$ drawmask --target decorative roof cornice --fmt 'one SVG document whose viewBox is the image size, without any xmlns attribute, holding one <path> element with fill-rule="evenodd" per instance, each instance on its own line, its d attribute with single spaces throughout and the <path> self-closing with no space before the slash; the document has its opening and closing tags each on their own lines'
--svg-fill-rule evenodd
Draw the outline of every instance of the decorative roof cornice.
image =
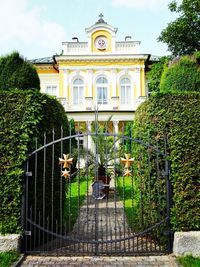
<svg viewBox="0 0 200 267">
<path fill-rule="evenodd" d="M 95 61 L 102 62 L 115 62 L 124 61 L 141 60 L 147 60 L 149 56 L 149 54 L 135 54 L 129 55 L 131 54 L 126 55 L 122 54 L 117 54 L 110 55 L 112 54 L 104 55 L 100 54 L 102 55 L 97 54 L 99 55 L 69 55 L 55 56 L 55 58 L 57 62 L 66 61 L 73 61 L 82 62 L 80 61 L 89 62 L 97 62 Z"/>
</svg>

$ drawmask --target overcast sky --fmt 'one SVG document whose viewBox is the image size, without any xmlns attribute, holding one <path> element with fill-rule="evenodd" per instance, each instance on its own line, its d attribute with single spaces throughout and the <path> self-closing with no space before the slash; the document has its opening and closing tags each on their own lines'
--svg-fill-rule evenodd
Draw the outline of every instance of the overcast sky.
<svg viewBox="0 0 200 267">
<path fill-rule="evenodd" d="M 104 13 L 104 20 L 109 24 L 118 28 L 117 37 L 117 41 L 122 41 L 126 35 L 131 35 L 134 41 L 141 41 L 141 53 L 148 53 L 159 56 L 168 54 L 166 45 L 156 42 L 160 33 L 167 25 L 171 21 L 175 20 L 175 15 L 168 10 L 168 4 L 172 0 L 55 0 L 0 0 L 0 55 L 4 55 L 15 50 L 19 51 L 22 55 L 29 59 L 51 56 L 62 51 L 61 45 L 62 41 L 71 41 L 72 37 L 77 36 L 81 42 L 86 40 L 85 28 L 94 24 L 98 19 L 100 13 Z"/>
</svg>

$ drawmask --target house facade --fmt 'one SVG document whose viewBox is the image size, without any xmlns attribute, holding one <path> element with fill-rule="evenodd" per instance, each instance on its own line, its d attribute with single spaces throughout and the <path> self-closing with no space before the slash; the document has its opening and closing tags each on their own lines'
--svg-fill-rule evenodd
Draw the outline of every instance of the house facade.
<svg viewBox="0 0 200 267">
<path fill-rule="evenodd" d="M 81 129 L 87 129 L 91 132 L 91 125 L 94 120 L 94 110 L 98 108 L 98 121 L 106 121 L 111 115 L 112 117 L 109 127 L 109 130 L 117 134 L 126 122 L 134 120 L 134 113 L 138 107 L 146 98 L 148 94 L 146 75 L 147 67 L 151 59 L 151 55 L 147 54 L 141 54 L 139 50 L 140 46 L 140 41 L 133 41 L 130 36 L 126 36 L 124 41 L 116 41 L 117 29 L 104 21 L 102 13 L 100 15 L 98 21 L 90 27 L 85 29 L 87 40 L 86 42 L 80 42 L 77 37 L 72 38 L 72 42 L 62 42 L 63 49 L 61 54 L 52 57 L 33 60 L 31 61 L 36 67 L 40 78 L 41 86 L 41 92 L 49 94 L 57 97 L 64 107 L 69 119 L 74 119 L 77 131 Z"/>
</svg>

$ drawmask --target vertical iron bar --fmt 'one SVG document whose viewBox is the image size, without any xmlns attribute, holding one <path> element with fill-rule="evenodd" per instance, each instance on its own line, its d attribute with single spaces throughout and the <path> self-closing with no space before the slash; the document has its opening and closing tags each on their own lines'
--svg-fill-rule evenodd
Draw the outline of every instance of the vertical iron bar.
<svg viewBox="0 0 200 267">
<path fill-rule="evenodd" d="M 164 132 L 164 143 L 165 161 L 165 170 L 166 186 L 167 210 L 167 219 L 168 217 L 167 224 L 168 242 L 167 246 L 168 250 L 168 252 L 171 252 L 172 248 L 171 228 L 170 225 L 170 218 L 171 200 L 171 190 L 170 177 L 170 173 L 169 160 L 167 158 L 167 138 L 166 129 Z"/>
<path fill-rule="evenodd" d="M 41 245 L 42 241 L 41 243 L 41 229 L 39 229 L 38 232 L 38 241 L 40 242 L 38 242 L 40 250 L 41 251 L 42 246 Z M 41 213 L 39 210 L 38 219 L 38 224 L 41 225 Z"/>
<path fill-rule="evenodd" d="M 26 187 L 25 185 L 26 189 L 26 195 L 25 193 L 26 203 L 25 208 L 26 206 L 25 217 L 26 222 L 25 225 L 25 231 L 29 230 L 28 229 L 28 221 L 27 223 L 28 215 L 28 199 L 29 187 L 29 183 L 28 179 L 29 179 L 28 175 L 26 175 Z M 28 237 L 26 235 L 25 240 L 26 240 L 25 243 L 25 248 L 26 252 L 28 248 L 27 244 L 28 240 L 27 241 Z M 27 167 L 26 169 L 28 173 L 29 170 L 29 161 L 27 161 Z"/>
<path fill-rule="evenodd" d="M 32 239 L 33 227 L 31 222 L 30 225 L 30 231 L 31 235 L 30 233 L 29 244 L 29 251 L 33 251 L 35 249 L 33 248 L 32 247 Z M 32 213 L 32 205 L 30 208 L 29 214 L 30 212 L 30 220 L 32 223 L 33 218 Z"/>
<path fill-rule="evenodd" d="M 58 221 L 58 228 L 59 228 L 60 225 L 60 229 L 58 229 L 58 233 L 59 232 L 61 236 L 62 234 L 62 228 L 63 212 L 63 202 L 62 204 L 63 198 L 63 178 L 61 174 L 60 177 L 60 224 Z M 61 158 L 63 154 L 63 127 L 61 124 Z M 60 238 L 60 248 L 62 245 L 62 241 Z M 62 169 L 62 166 L 61 167 Z"/>
<path fill-rule="evenodd" d="M 81 239 L 80 234 L 80 227 L 82 227 L 82 225 L 80 225 L 80 123 L 78 123 L 78 181 L 77 179 L 78 187 L 78 209 L 77 207 L 78 211 L 78 226 L 79 224 L 78 231 L 78 237 L 79 241 Z M 80 252 L 80 242 L 78 242 L 78 248 Z"/>
<path fill-rule="evenodd" d="M 70 234 L 71 228 L 71 165 L 70 167 L 70 177 L 67 190 L 68 192 L 68 231 Z M 72 126 L 70 122 L 69 135 L 70 133 L 69 146 L 69 156 L 71 159 L 71 153 L 72 153 L 71 149 L 72 143 L 71 137 L 72 135 Z M 67 221 L 67 218 L 66 219 Z"/>
<path fill-rule="evenodd" d="M 89 175 L 88 168 L 88 164 L 89 156 L 88 158 L 89 152 L 89 134 L 90 136 L 90 142 L 91 140 L 91 133 L 89 131 L 89 126 L 88 124 L 87 126 L 87 130 L 86 137 L 87 135 L 86 151 L 86 223 L 87 221 L 86 226 L 86 231 L 88 236 L 89 232 L 89 227 L 88 229 L 89 223 L 89 195 L 88 196 L 89 190 L 89 180 L 88 182 Z M 89 251 L 88 252 L 89 247 L 89 243 L 87 241 L 86 245 L 87 251 L 87 255 Z M 91 148 L 91 143 L 90 146 Z M 89 124 L 89 122 L 87 123 Z"/>
<path fill-rule="evenodd" d="M 54 145 L 55 137 L 55 132 L 53 128 L 52 133 L 52 139 L 53 143 L 52 148 L 52 166 L 51 183 L 51 231 L 54 232 L 54 163 L 55 165 L 54 158 L 55 149 Z M 53 243 L 53 238 L 54 238 L 52 234 L 51 240 Z"/>
<path fill-rule="evenodd" d="M 36 151 L 35 158 L 35 172 L 34 187 L 34 221 L 36 224 L 36 220 L 37 206 L 37 168 L 38 156 Z M 34 232 L 34 239 L 33 246 L 35 249 L 36 243 L 36 229 L 34 226 L 35 231 Z M 37 150 L 38 145 L 37 142 L 37 137 L 35 140 L 36 146 L 35 146 Z"/>
<path fill-rule="evenodd" d="M 132 202 L 131 215 L 131 223 L 132 231 L 135 232 L 139 229 L 138 228 L 137 224 L 135 224 L 134 223 L 134 177 L 133 179 L 134 174 L 132 174 L 131 177 L 131 198 Z M 132 158 L 133 152 L 133 126 L 131 123 L 131 129 L 130 138 L 131 136 L 130 145 L 130 152 Z M 134 250 L 135 242 L 135 236 L 133 239 L 133 248 Z M 138 235 L 137 237 L 137 250 L 138 248 Z M 135 225 L 135 229 L 134 226 L 134 224 Z"/>
<path fill-rule="evenodd" d="M 114 156 L 115 154 L 114 159 L 114 189 L 115 187 L 114 194 L 114 203 L 115 211 L 114 209 L 115 224 L 114 222 L 115 228 L 114 227 L 115 232 L 115 240 L 118 238 L 117 237 L 117 194 L 116 196 L 117 192 L 116 176 L 116 151 L 117 153 L 116 146 L 116 135 L 114 135 Z M 116 245 L 116 240 L 115 242 L 115 255 L 116 253 L 116 246 L 117 244 Z"/>
<path fill-rule="evenodd" d="M 95 149 L 95 181 L 98 181 L 98 107 L 96 107 L 95 110 L 95 142 L 96 140 Z M 98 223 L 98 206 L 97 199 L 95 199 L 95 213 L 94 211 L 95 219 L 95 255 L 98 255 Z"/>
<path fill-rule="evenodd" d="M 44 146 L 43 161 L 43 169 L 44 167 L 43 172 L 43 219 L 42 217 L 43 221 L 42 219 L 43 223 L 43 227 L 45 228 L 45 203 L 46 205 L 45 201 L 46 187 L 45 189 L 46 185 L 46 146 L 45 148 L 46 142 L 46 133 L 44 133 Z M 43 230 L 43 247 L 44 249 L 45 237 L 45 233 Z"/>
<path fill-rule="evenodd" d="M 27 188 L 27 181 L 28 179 L 27 174 L 29 166 L 29 162 L 28 164 L 29 159 L 28 158 L 25 164 L 24 169 L 25 173 L 23 181 L 23 188 L 22 201 L 21 218 L 21 224 L 23 228 L 23 252 L 27 252 L 27 247 L 26 243 L 27 235 L 26 237 L 25 232 L 27 229 L 27 197 L 28 193 Z"/>
<path fill-rule="evenodd" d="M 150 227 L 152 227 L 152 217 L 151 202 L 151 161 L 150 148 L 151 150 L 150 145 L 150 134 L 148 131 L 148 146 L 147 150 L 148 154 L 148 187 L 149 201 L 150 217 L 149 224 L 150 222 Z M 152 231 L 151 229 L 150 245 L 150 251 L 152 251 Z"/>
<path fill-rule="evenodd" d="M 142 159 L 143 159 L 142 155 L 142 151 L 141 144 L 138 144 L 139 148 L 139 167 L 138 165 L 139 169 L 140 185 L 140 215 L 138 216 L 138 221 L 139 223 L 140 222 L 140 228 L 139 230 L 142 230 L 143 232 L 144 228 L 143 211 L 143 186 L 142 175 L 144 175 L 144 173 L 142 173 Z M 143 252 L 144 250 L 144 239 L 141 235 L 142 251 Z M 139 140 L 142 141 L 141 138 L 141 134 L 139 131 Z M 139 220 L 139 216 L 140 216 L 140 221 L 139 221 Z M 143 146 L 143 150 L 144 152 L 144 148 Z"/>
<path fill-rule="evenodd" d="M 106 235 L 105 240 L 108 240 L 109 236 L 108 238 L 108 217 L 110 216 L 108 208 L 108 196 L 106 196 L 106 232 L 105 230 Z M 106 157 L 108 158 L 108 137 L 106 134 Z M 108 124 L 106 120 L 106 133 L 108 132 Z M 107 164 L 108 160 L 106 160 L 106 176 L 107 174 Z M 106 241 L 106 251 L 108 251 L 108 244 Z M 109 195 L 109 192 L 106 191 L 108 195 Z"/>
<path fill-rule="evenodd" d="M 156 142 L 156 161 L 157 177 L 157 186 L 158 202 L 157 208 L 158 216 L 158 220 L 159 222 L 162 218 L 161 217 L 161 209 L 164 207 L 161 207 L 161 194 L 160 189 L 161 191 L 160 176 L 159 159 L 159 155 L 161 158 L 161 154 L 160 156 L 159 154 L 158 139 Z M 160 235 L 161 237 L 160 227 L 159 225 L 156 236 L 157 239 Z M 161 247 L 160 243 L 158 243 L 159 249 L 160 252 Z M 157 250 L 156 247 L 155 249 Z"/>
<path fill-rule="evenodd" d="M 46 250 L 49 251 L 50 249 L 50 242 L 48 241 L 50 241 L 49 237 L 50 237 L 48 232 L 47 237 L 47 241 Z M 47 231 L 51 230 L 49 228 L 49 215 L 47 218 Z"/>
</svg>

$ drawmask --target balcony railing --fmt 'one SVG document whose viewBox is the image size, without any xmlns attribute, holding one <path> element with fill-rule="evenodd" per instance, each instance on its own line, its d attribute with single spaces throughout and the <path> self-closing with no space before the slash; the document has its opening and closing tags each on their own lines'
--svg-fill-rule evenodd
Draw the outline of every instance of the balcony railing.
<svg viewBox="0 0 200 267">
<path fill-rule="evenodd" d="M 122 105 L 120 102 L 120 98 L 118 97 L 112 97 L 108 102 L 107 104 L 99 104 L 98 106 L 98 110 L 115 111 L 121 111 L 119 110 L 128 111 L 135 111 L 141 103 L 143 103 L 146 99 L 146 97 L 142 97 L 136 98 L 133 100 L 128 104 L 127 105 L 125 104 Z M 85 97 L 85 100 L 83 104 L 79 105 L 75 105 L 69 101 L 65 98 L 58 98 L 58 99 L 63 106 L 66 112 L 72 112 L 77 111 L 75 112 L 82 111 L 92 111 L 97 104 L 96 105 L 96 100 L 93 99 L 93 97 Z"/>
<path fill-rule="evenodd" d="M 86 42 L 65 42 L 63 43 L 64 55 L 75 55 L 94 54 L 90 51 L 89 50 L 88 43 Z M 138 54 L 139 52 L 139 48 L 140 42 L 138 41 L 122 41 L 120 42 L 116 42 L 115 45 L 115 51 L 112 51 L 116 54 Z"/>
</svg>

